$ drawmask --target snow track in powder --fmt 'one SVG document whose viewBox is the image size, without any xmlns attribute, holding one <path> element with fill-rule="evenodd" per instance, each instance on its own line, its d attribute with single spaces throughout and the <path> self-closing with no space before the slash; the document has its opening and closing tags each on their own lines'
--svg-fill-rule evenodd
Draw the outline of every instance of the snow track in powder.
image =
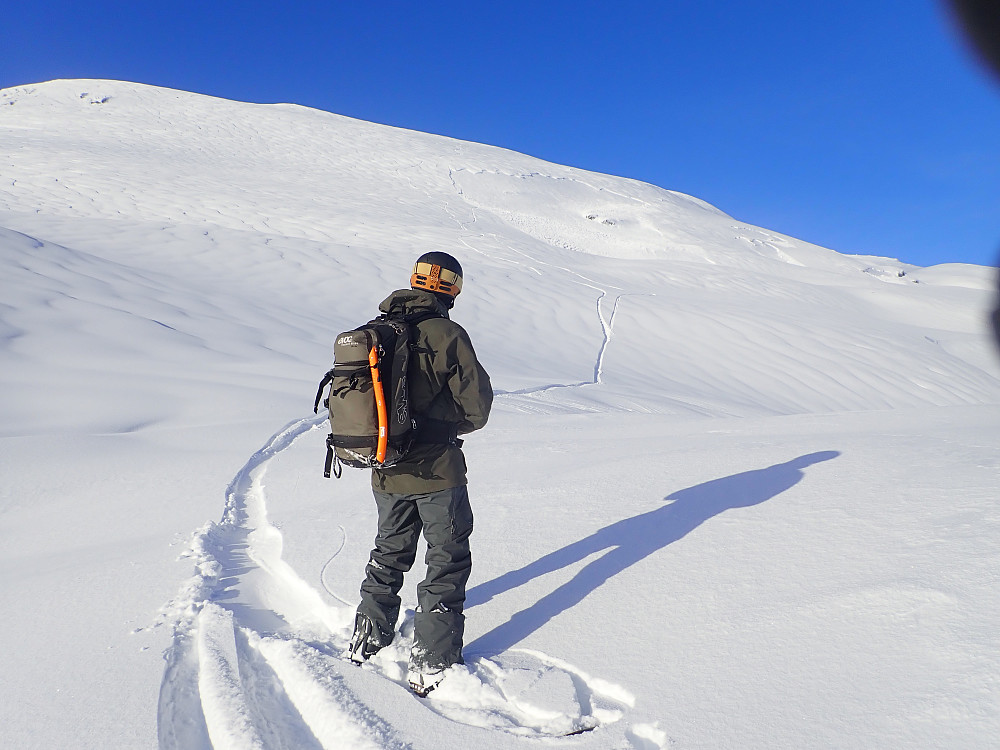
<svg viewBox="0 0 1000 750">
<path fill-rule="evenodd" d="M 196 574 L 164 612 L 174 625 L 173 644 L 167 654 L 159 701 L 158 726 L 160 750 L 188 750 L 232 748 L 290 748 L 316 750 L 335 748 L 383 748 L 420 750 L 427 736 L 450 737 L 442 747 L 520 747 L 532 737 L 572 737 L 573 747 L 649 748 L 642 725 L 629 727 L 621 720 L 635 699 L 625 688 L 591 676 L 561 660 L 539 652 L 516 649 L 456 666 L 429 699 L 419 700 L 406 689 L 406 662 L 412 635 L 412 610 L 405 613 L 397 640 L 360 668 L 342 658 L 353 622 L 353 607 L 333 591 L 337 583 L 328 579 L 329 560 L 320 571 L 320 583 L 335 602 L 330 604 L 282 558 L 282 533 L 268 521 L 263 480 L 268 462 L 326 420 L 312 416 L 290 423 L 253 454 L 228 487 L 222 521 L 206 525 L 194 535 L 188 556 L 196 562 Z M 341 543 L 331 560 L 342 550 L 348 533 L 340 524 Z M 441 725 L 431 736 L 426 731 L 427 722 Z"/>
</svg>

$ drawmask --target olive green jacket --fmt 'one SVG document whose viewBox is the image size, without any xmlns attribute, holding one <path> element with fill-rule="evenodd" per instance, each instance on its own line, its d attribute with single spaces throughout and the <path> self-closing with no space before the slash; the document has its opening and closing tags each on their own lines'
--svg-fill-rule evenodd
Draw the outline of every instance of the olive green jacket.
<svg viewBox="0 0 1000 750">
<path fill-rule="evenodd" d="M 493 393 L 489 376 L 478 360 L 467 332 L 459 325 L 448 318 L 448 312 L 433 293 L 423 290 L 404 289 L 394 292 L 381 303 L 380 310 L 385 313 L 395 311 L 410 316 L 434 310 L 442 316 L 421 320 L 414 327 L 414 344 L 408 376 L 411 413 L 420 418 L 438 420 L 454 425 L 459 436 L 482 428 L 487 422 L 493 399 Z M 415 443 L 402 462 L 392 467 L 373 470 L 372 485 L 376 490 L 396 494 L 417 494 L 437 491 L 467 484 L 465 457 L 459 445 L 439 443 Z"/>
</svg>

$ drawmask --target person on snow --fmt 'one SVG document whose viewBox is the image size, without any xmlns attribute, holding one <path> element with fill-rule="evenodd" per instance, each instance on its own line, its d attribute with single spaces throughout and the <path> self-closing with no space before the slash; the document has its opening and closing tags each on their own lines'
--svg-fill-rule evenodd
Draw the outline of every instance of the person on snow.
<svg viewBox="0 0 1000 750">
<path fill-rule="evenodd" d="M 398 313 L 417 320 L 413 325 L 414 341 L 408 375 L 411 408 L 418 425 L 418 437 L 401 462 L 389 468 L 373 468 L 372 485 L 378 513 L 378 532 L 361 588 L 361 598 L 347 655 L 359 664 L 392 642 L 401 602 L 399 594 L 405 573 L 412 567 L 421 530 L 426 541 L 426 578 L 418 585 L 418 604 L 414 621 L 414 640 L 409 659 L 409 679 L 412 690 L 422 697 L 437 685 L 448 666 L 463 663 L 464 603 L 472 563 L 469 540 L 474 525 L 467 487 L 466 463 L 458 436 L 484 427 L 494 398 L 489 377 L 479 362 L 467 332 L 448 317 L 462 286 L 462 267 L 456 259 L 445 252 L 429 252 L 416 259 L 409 288 L 393 292 L 379 305 L 383 313 Z"/>
</svg>

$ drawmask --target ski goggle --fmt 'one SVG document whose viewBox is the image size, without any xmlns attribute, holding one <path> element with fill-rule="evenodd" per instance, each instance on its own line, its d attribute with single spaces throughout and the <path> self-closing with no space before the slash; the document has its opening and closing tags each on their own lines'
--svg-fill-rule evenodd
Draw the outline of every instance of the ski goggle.
<svg viewBox="0 0 1000 750">
<path fill-rule="evenodd" d="M 458 295 L 462 288 L 462 277 L 455 272 L 430 263 L 418 262 L 414 267 L 410 282 L 411 287 L 425 289 L 429 291 L 438 292 L 454 297 Z"/>
</svg>

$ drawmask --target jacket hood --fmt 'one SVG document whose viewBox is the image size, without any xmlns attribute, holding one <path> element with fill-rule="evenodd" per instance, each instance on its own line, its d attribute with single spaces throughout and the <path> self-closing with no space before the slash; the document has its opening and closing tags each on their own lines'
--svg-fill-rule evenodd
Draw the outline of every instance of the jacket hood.
<svg viewBox="0 0 1000 750">
<path fill-rule="evenodd" d="M 445 318 L 449 317 L 448 310 L 432 292 L 420 289 L 402 289 L 393 292 L 380 304 L 379 308 L 382 313 L 396 312 L 406 316 L 427 312 L 434 312 Z"/>
</svg>

